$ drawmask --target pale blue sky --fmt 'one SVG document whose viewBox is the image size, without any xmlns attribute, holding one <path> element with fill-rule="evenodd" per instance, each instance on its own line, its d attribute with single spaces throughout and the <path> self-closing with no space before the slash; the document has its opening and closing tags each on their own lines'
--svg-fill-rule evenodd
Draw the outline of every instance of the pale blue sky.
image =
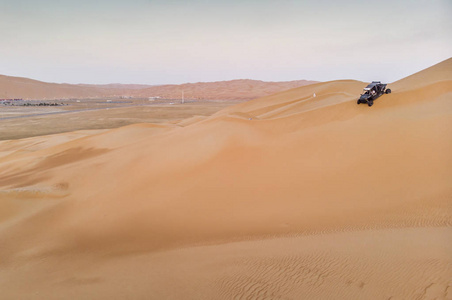
<svg viewBox="0 0 452 300">
<path fill-rule="evenodd" d="M 109 0 L 0 0 L 0 74 L 27 77 L 44 81 L 76 83 L 140 83 L 155 84 L 226 80 L 244 78 L 274 81 L 305 79 L 320 80 L 348 79 L 394 81 L 452 56 L 452 0 L 400 0 L 360 1 L 356 0 L 336 1 L 319 0 L 297 1 L 287 0 L 271 1 L 241 0 L 217 1 L 199 0 L 195 1 Z"/>
</svg>

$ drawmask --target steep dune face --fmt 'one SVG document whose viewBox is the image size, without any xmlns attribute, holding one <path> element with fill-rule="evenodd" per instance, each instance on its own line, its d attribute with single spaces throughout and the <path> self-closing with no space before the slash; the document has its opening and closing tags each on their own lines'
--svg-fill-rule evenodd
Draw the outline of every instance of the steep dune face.
<svg viewBox="0 0 452 300">
<path fill-rule="evenodd" d="M 120 298 L 127 295 L 116 282 L 136 287 L 129 294 L 138 297 L 206 299 L 243 297 L 271 299 L 279 297 L 298 299 L 304 295 L 312 297 L 365 298 L 373 297 L 418 298 L 447 297 L 451 295 L 452 260 L 450 256 L 452 215 L 451 197 L 452 193 L 452 78 L 449 60 L 415 75 L 429 83 L 419 87 L 413 76 L 390 85 L 394 93 L 380 97 L 372 108 L 356 104 L 356 99 L 365 83 L 354 81 L 335 81 L 302 87 L 228 108 L 211 117 L 169 126 L 137 125 L 69 138 L 64 135 L 0 142 L 0 211 L 0 253 L 3 279 L 0 286 L 9 287 L 7 295 L 13 298 L 19 295 L 38 298 L 34 293 L 56 298 L 70 291 L 79 296 L 89 289 L 92 297 Z M 20 281 L 29 282 L 29 288 L 19 289 Z M 56 272 L 40 277 L 57 266 L 62 267 Z M 143 278 L 156 280 L 150 285 Z"/>
<path fill-rule="evenodd" d="M 436 84 L 440 82 L 445 82 L 449 81 L 452 76 L 452 57 L 446 60 L 431 67 L 416 73 L 393 83 L 391 86 L 395 89 L 400 91 L 424 87 L 432 84 Z"/>
</svg>

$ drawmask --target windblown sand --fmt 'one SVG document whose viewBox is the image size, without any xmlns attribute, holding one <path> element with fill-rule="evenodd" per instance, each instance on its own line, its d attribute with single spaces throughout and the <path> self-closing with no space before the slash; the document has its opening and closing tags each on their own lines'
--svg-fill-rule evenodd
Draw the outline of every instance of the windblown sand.
<svg viewBox="0 0 452 300">
<path fill-rule="evenodd" d="M 376 100 L 373 107 L 356 104 L 357 96 L 366 84 L 358 81 L 335 81 L 305 86 L 224 109 L 210 117 L 196 117 L 170 125 L 139 124 L 105 131 L 83 131 L 0 142 L 0 288 L 3 299 L 387 299 L 452 299 L 452 58 L 390 85 L 393 92 Z"/>
</svg>

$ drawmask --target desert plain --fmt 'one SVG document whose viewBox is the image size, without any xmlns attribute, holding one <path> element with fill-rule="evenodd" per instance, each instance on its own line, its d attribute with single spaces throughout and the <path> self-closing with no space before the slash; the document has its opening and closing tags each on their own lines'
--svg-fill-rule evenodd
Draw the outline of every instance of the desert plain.
<svg viewBox="0 0 452 300">
<path fill-rule="evenodd" d="M 0 292 L 3 299 L 452 299 L 452 58 L 388 85 L 392 93 L 381 96 L 372 107 L 355 103 L 366 82 L 341 80 L 310 84 L 234 105 L 216 104 L 200 113 L 192 103 L 188 114 L 181 105 L 179 115 L 157 122 L 149 120 L 111 129 L 102 128 L 60 132 L 52 134 L 9 137 L 0 142 Z"/>
</svg>

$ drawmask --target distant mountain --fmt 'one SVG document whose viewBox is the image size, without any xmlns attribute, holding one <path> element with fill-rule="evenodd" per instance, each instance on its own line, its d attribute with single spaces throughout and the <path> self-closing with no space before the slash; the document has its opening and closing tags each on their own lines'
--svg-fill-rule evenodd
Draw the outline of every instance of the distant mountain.
<svg viewBox="0 0 452 300">
<path fill-rule="evenodd" d="M 48 83 L 21 77 L 15 77 L 0 75 L 0 98 L 12 98 L 35 99 L 45 99 L 68 98 L 81 98 L 105 96 L 111 93 L 111 90 L 92 86 L 92 87 L 67 84 Z"/>
<path fill-rule="evenodd" d="M 157 85 L 134 84 L 126 84 L 116 83 L 112 83 L 110 84 L 104 84 L 100 85 L 92 84 L 78 84 L 78 86 L 86 87 L 90 87 L 108 89 L 123 89 L 130 90 L 143 89 L 155 86 Z"/>
<path fill-rule="evenodd" d="M 147 97 L 158 96 L 165 98 L 181 98 L 183 91 L 185 99 L 236 99 L 247 100 L 262 97 L 292 88 L 304 86 L 309 84 L 318 83 L 314 81 L 303 80 L 282 82 L 269 82 L 246 79 L 240 79 L 238 80 L 211 82 L 188 83 L 179 85 L 162 85 L 134 91 L 133 96 Z"/>
<path fill-rule="evenodd" d="M 276 93 L 285 90 L 310 84 L 317 82 L 304 80 L 281 82 L 267 82 L 255 80 L 244 79 L 227 81 L 211 82 L 188 83 L 179 85 L 158 85 L 158 86 L 134 84 L 110 84 L 102 85 L 80 84 L 60 84 L 43 82 L 26 78 L 0 75 L 0 99 L 5 98 L 42 99 L 75 98 L 90 98 L 114 96 L 149 97 L 157 97 L 173 99 L 180 99 L 183 91 L 185 99 L 226 99 L 248 100 Z"/>
</svg>

